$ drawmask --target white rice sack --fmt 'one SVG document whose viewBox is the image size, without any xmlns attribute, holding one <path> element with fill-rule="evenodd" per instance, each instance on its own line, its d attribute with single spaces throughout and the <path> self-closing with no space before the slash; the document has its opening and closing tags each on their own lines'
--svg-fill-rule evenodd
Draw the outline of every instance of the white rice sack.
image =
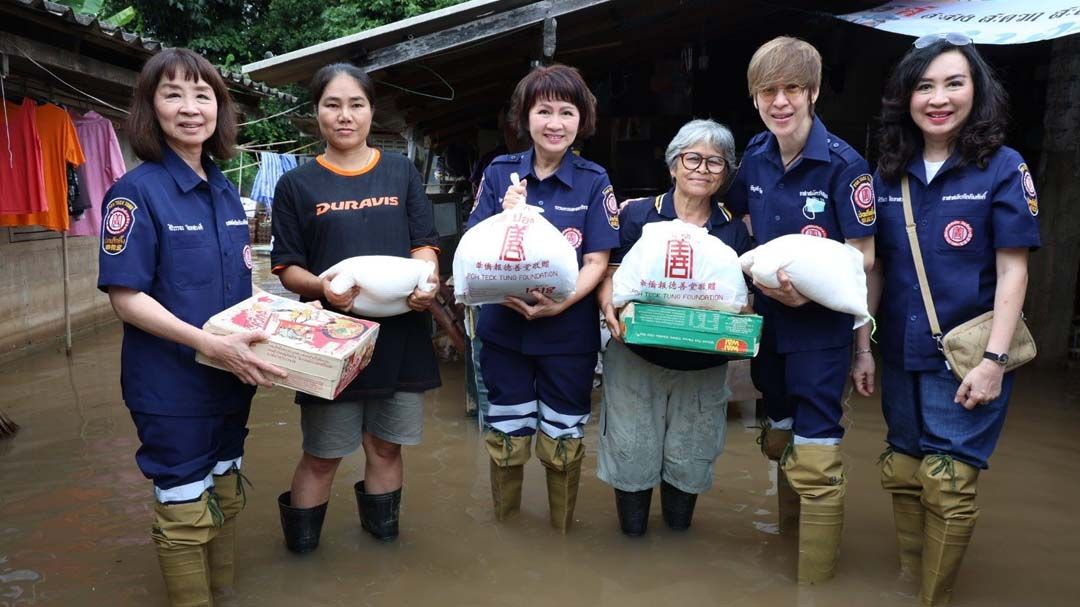
<svg viewBox="0 0 1080 607">
<path fill-rule="evenodd" d="M 709 234 L 707 229 L 678 220 L 645 224 L 639 239 L 625 256 L 613 276 L 613 304 L 619 308 L 631 301 L 717 310 L 738 313 L 747 303 L 748 296 L 744 277 L 735 251 L 717 238 Z"/>
<path fill-rule="evenodd" d="M 329 287 L 335 294 L 343 294 L 356 285 L 360 290 L 352 305 L 352 311 L 356 314 L 369 317 L 385 317 L 398 315 L 409 311 L 407 299 L 417 287 L 426 292 L 434 290 L 437 285 L 427 281 L 435 270 L 435 264 L 430 261 L 402 257 L 373 255 L 351 257 L 337 263 L 320 274 L 320 278 L 335 274 Z"/>
<path fill-rule="evenodd" d="M 780 287 L 776 272 L 782 268 L 788 276 L 793 287 L 807 298 L 829 309 L 855 315 L 855 329 L 870 321 L 867 303 L 866 277 L 863 266 L 864 260 L 862 252 L 852 246 L 829 239 L 801 234 L 791 234 L 777 238 L 742 255 L 739 260 L 744 271 L 760 284 L 772 288 Z"/>
<path fill-rule="evenodd" d="M 518 297 L 529 303 L 537 301 L 532 292 L 540 292 L 555 301 L 563 301 L 574 293 L 579 271 L 575 250 L 559 230 L 543 217 L 535 206 L 520 205 L 481 221 L 467 231 L 459 241 L 453 263 L 455 298 L 458 303 L 473 305 L 504 302 L 507 296 Z"/>
</svg>

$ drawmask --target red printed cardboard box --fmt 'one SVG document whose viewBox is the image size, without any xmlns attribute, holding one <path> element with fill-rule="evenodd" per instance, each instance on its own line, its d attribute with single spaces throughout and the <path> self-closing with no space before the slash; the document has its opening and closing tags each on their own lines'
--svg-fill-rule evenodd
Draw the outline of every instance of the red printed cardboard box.
<svg viewBox="0 0 1080 607">
<path fill-rule="evenodd" d="M 349 384 L 370 361 L 379 329 L 378 323 L 350 317 L 264 292 L 259 293 L 211 317 L 203 326 L 204 330 L 219 335 L 258 330 L 270 335 L 269 340 L 252 345 L 254 352 L 262 359 L 286 370 L 289 375 L 275 384 L 326 399 L 333 399 Z M 196 360 L 202 364 L 222 368 L 218 363 L 197 353 Z"/>
</svg>

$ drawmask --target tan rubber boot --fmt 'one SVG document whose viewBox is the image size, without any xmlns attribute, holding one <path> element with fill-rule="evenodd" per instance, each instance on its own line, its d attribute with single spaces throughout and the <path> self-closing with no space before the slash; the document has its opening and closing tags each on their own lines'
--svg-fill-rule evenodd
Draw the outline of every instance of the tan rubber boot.
<svg viewBox="0 0 1080 607">
<path fill-rule="evenodd" d="M 236 517 L 246 504 L 246 497 L 242 484 L 244 479 L 235 468 L 227 474 L 214 476 L 215 485 L 213 491 L 217 496 L 224 520 L 216 535 L 207 545 L 212 590 L 216 592 L 227 590 L 234 585 L 235 557 L 237 542 Z"/>
<path fill-rule="evenodd" d="M 898 551 L 901 575 L 905 579 L 914 579 L 921 574 L 925 511 L 921 501 L 922 488 L 917 475 L 922 460 L 894 451 L 890 447 L 880 458 L 882 487 L 891 494 L 898 547 Z"/>
<path fill-rule="evenodd" d="M 532 436 L 515 437 L 496 431 L 490 431 L 485 434 L 485 445 L 491 458 L 491 483 L 495 520 L 503 521 L 520 510 L 524 465 L 530 457 Z"/>
<path fill-rule="evenodd" d="M 537 456 L 545 467 L 549 504 L 550 519 L 552 526 L 565 534 L 571 525 L 576 504 L 580 479 L 581 468 L 585 452 L 581 439 L 573 438 L 554 439 L 541 432 L 538 436 L 536 450 Z"/>
<path fill-rule="evenodd" d="M 778 467 L 777 480 L 778 521 L 780 533 L 787 536 L 798 536 L 800 510 L 800 497 L 792 488 L 782 467 Z M 789 430 L 776 429 L 769 426 L 769 422 L 765 419 L 759 441 L 762 453 L 770 460 L 779 462 L 782 456 L 792 439 L 793 431 Z"/>
<path fill-rule="evenodd" d="M 173 504 L 155 503 L 155 522 L 151 534 L 156 546 L 160 566 L 172 607 L 208 607 L 213 606 L 207 545 L 215 537 L 222 519 L 214 497 L 208 492 L 204 492 L 200 499 L 193 502 Z"/>
<path fill-rule="evenodd" d="M 799 529 L 799 547 L 798 580 L 799 584 L 816 584 L 830 579 L 834 576 L 843 525 L 843 512 L 846 484 L 838 445 L 808 445 L 793 445 L 790 454 L 782 464 L 792 487 L 800 495 L 801 507 Z"/>
<path fill-rule="evenodd" d="M 922 581 L 920 600 L 922 605 L 935 607 L 949 604 L 958 572 L 968 545 L 972 536 L 978 515 L 976 500 L 979 469 L 944 455 L 929 455 L 923 459 L 918 470 L 918 478 L 922 486 L 922 501 L 926 511 L 924 542 L 922 556 Z"/>
</svg>

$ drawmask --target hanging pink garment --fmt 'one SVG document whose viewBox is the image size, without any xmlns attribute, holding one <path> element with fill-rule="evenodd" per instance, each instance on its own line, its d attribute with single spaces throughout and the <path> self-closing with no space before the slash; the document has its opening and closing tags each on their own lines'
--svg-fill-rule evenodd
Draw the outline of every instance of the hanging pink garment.
<svg viewBox="0 0 1080 607">
<path fill-rule="evenodd" d="M 92 110 L 83 116 L 71 113 L 79 141 L 83 149 L 86 162 L 77 169 L 80 190 L 79 197 L 88 207 L 79 219 L 71 224 L 69 236 L 100 236 L 101 206 L 106 191 L 127 171 L 112 122 Z"/>
</svg>

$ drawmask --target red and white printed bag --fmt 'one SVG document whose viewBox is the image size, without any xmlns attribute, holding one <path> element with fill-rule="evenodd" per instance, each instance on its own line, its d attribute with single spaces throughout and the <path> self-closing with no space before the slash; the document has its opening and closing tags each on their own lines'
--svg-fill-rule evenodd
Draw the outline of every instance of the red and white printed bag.
<svg viewBox="0 0 1080 607">
<path fill-rule="evenodd" d="M 613 277 L 613 303 L 618 309 L 630 301 L 735 312 L 739 312 L 747 303 L 747 288 L 736 252 L 702 227 L 677 220 L 649 223 L 644 226 L 641 237 L 624 257 Z"/>
<path fill-rule="evenodd" d="M 575 249 L 558 229 L 543 217 L 537 207 L 522 204 L 479 222 L 465 233 L 458 244 L 453 263 L 455 298 L 458 303 L 473 305 L 504 302 L 508 295 L 533 303 L 536 299 L 532 294 L 538 291 L 555 301 L 563 301 L 574 293 L 579 271 Z"/>
</svg>

